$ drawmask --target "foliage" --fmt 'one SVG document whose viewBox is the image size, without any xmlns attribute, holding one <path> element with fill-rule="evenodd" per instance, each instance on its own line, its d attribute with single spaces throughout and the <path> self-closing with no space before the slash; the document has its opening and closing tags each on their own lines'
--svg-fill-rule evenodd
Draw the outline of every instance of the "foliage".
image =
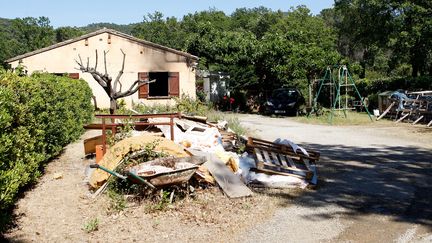
<svg viewBox="0 0 432 243">
<path fill-rule="evenodd" d="M 198 115 L 202 116 L 207 114 L 210 109 L 211 108 L 207 105 L 203 103 L 198 99 L 193 99 L 188 96 L 184 95 L 183 94 L 181 98 L 177 98 L 175 99 L 176 103 L 176 111 L 179 112 L 186 114 L 193 115 Z"/>
<path fill-rule="evenodd" d="M 361 79 L 366 77 L 366 69 L 371 69 L 387 74 L 400 65 L 408 63 L 412 66 L 411 72 L 412 76 L 432 74 L 432 65 L 430 58 L 432 54 L 431 40 L 432 31 L 431 27 L 432 1 L 389 0 L 387 1 L 365 0 L 336 0 L 334 10 L 327 10 L 322 14 L 327 18 L 327 23 L 333 26 L 338 30 L 339 38 L 339 50 L 344 55 L 354 60 L 360 61 L 364 72 L 360 75 Z"/>
<path fill-rule="evenodd" d="M 418 78 L 410 77 L 393 77 L 389 78 L 369 79 L 362 79 L 357 81 L 356 85 L 359 91 L 362 95 L 375 94 L 386 91 L 395 91 L 399 89 L 415 91 L 416 90 L 432 90 L 432 76 L 423 76 Z"/>
<path fill-rule="evenodd" d="M 117 191 L 110 188 L 107 192 L 107 194 L 110 200 L 110 202 L 108 210 L 111 212 L 120 212 L 127 208 L 127 203 L 123 195 L 117 192 Z"/>
<path fill-rule="evenodd" d="M 82 31 L 86 33 L 88 33 L 99 30 L 103 28 L 113 29 L 126 34 L 131 34 L 133 29 L 134 28 L 136 24 L 130 23 L 132 24 L 124 24 L 126 25 L 111 23 L 107 23 L 104 22 L 100 23 L 95 23 L 89 24 L 83 27 L 78 28 Z"/>
<path fill-rule="evenodd" d="M 228 127 L 233 130 L 236 134 L 240 135 L 244 135 L 248 132 L 246 128 L 242 126 L 237 116 L 233 113 L 226 113 L 214 111 L 207 113 L 208 120 L 211 122 L 226 121 L 228 122 Z"/>
<path fill-rule="evenodd" d="M 14 56 L 105 27 L 115 29 L 156 43 L 187 52 L 200 57 L 197 68 L 229 74 L 226 82 L 228 91 L 266 98 L 274 88 L 284 86 L 294 86 L 305 92 L 311 81 L 321 77 L 320 73 L 327 65 L 340 64 L 348 64 L 355 78 L 380 79 L 388 76 L 393 77 L 410 75 L 414 77 L 432 75 L 432 17 L 432 1 L 390 0 L 386 1 L 368 0 L 336 0 L 334 8 L 325 9 L 316 17 L 304 6 L 292 8 L 285 12 L 272 10 L 265 7 L 249 8 L 239 8 L 229 15 L 214 8 L 185 15 L 184 18 L 166 17 L 160 12 L 148 13 L 139 24 L 119 25 L 108 23 L 95 23 L 81 28 L 69 27 L 52 28 L 47 17 L 14 19 L 0 19 L 0 62 Z M 176 108 L 170 107 L 147 107 L 149 110 L 168 111 Z"/>
<path fill-rule="evenodd" d="M 136 104 L 133 108 L 140 113 L 148 114 L 163 113 L 181 112 L 185 114 L 206 116 L 205 115 L 211 110 L 210 106 L 204 103 L 197 99 L 196 100 L 186 95 L 182 95 L 182 98 L 175 98 L 176 103 L 174 106 L 166 105 L 156 105 L 150 106 L 142 104 Z"/>
<path fill-rule="evenodd" d="M 308 9 L 302 6 L 285 13 L 279 11 L 275 12 L 263 7 L 248 9 L 244 8 L 238 9 L 230 16 L 215 9 L 211 9 L 184 16 L 182 20 L 171 18 L 164 19 L 162 14 L 158 12 L 148 15 L 142 23 L 137 24 L 133 32 L 137 36 L 164 45 L 186 51 L 200 57 L 199 68 L 214 71 L 229 72 L 228 89 L 232 91 L 251 90 L 258 92 L 268 92 L 277 87 L 284 86 L 294 86 L 298 84 L 293 80 L 302 80 L 303 86 L 307 86 L 307 80 L 313 79 L 320 70 L 326 65 L 335 63 L 340 59 L 336 49 L 336 36 L 333 30 L 324 23 L 323 19 L 311 15 Z"/>
<path fill-rule="evenodd" d="M 60 27 L 55 30 L 56 42 L 61 42 L 78 37 L 84 34 L 85 32 L 80 29 L 76 27 Z"/>
<path fill-rule="evenodd" d="M 15 51 L 20 54 L 21 54 L 38 49 L 48 46 L 55 43 L 55 34 L 54 30 L 52 26 L 50 26 L 50 20 L 46 17 L 41 17 L 37 18 L 28 17 L 20 19 L 19 18 L 12 20 L 12 32 L 16 42 L 18 43 Z"/>
<path fill-rule="evenodd" d="M 86 232 L 89 233 L 94 232 L 92 231 L 97 231 L 99 226 L 99 222 L 98 218 L 93 218 L 95 219 L 92 219 L 85 223 L 82 229 Z"/>
<path fill-rule="evenodd" d="M 351 111 L 347 111 L 347 117 L 345 118 L 343 111 L 335 111 L 333 119 L 331 121 L 332 125 L 340 126 L 349 125 L 347 126 L 356 125 L 372 125 L 374 124 L 366 113 Z M 324 109 L 322 114 L 318 116 L 312 115 L 308 117 L 304 116 L 300 116 L 293 118 L 296 120 L 303 123 L 312 124 L 328 125 L 330 121 L 330 109 Z"/>
<path fill-rule="evenodd" d="M 0 71 L 0 124 L 1 128 L 0 133 L 0 180 L 0 213 L 3 217 L 15 201 L 20 190 L 27 185 L 33 182 L 41 175 L 40 169 L 47 161 L 61 152 L 63 147 L 80 136 L 83 131 L 83 124 L 91 119 L 92 113 L 91 98 L 92 94 L 90 89 L 85 81 L 39 73 L 29 77 L 22 77 L 10 72 Z"/>
</svg>

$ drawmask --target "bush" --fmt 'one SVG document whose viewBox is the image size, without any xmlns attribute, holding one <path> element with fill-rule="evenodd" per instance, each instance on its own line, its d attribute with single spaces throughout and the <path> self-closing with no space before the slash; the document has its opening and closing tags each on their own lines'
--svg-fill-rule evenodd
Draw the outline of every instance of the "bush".
<svg viewBox="0 0 432 243">
<path fill-rule="evenodd" d="M 394 91 L 400 89 L 413 91 L 418 90 L 428 90 L 432 89 L 432 77 L 428 76 L 424 76 L 415 78 L 411 77 L 396 77 L 375 79 L 371 80 L 372 79 L 364 79 L 356 81 L 356 85 L 363 97 L 372 94 L 376 94 L 385 91 Z"/>
<path fill-rule="evenodd" d="M 4 229 L 9 209 L 13 206 L 19 192 L 23 187 L 35 181 L 40 175 L 40 169 L 47 161 L 61 152 L 63 147 L 80 136 L 83 131 L 83 124 L 89 121 L 92 117 L 91 90 L 85 81 L 56 76 L 48 74 L 36 74 L 31 77 L 20 77 L 13 73 L 0 70 L 0 128 L 0 182 L 0 232 Z"/>
<path fill-rule="evenodd" d="M 142 104 L 137 104 L 132 108 L 140 113 L 146 114 L 163 113 L 170 113 L 181 112 L 184 114 L 205 116 L 211 109 L 210 105 L 204 103 L 198 100 L 193 99 L 186 95 L 184 95 L 180 98 L 175 98 L 175 105 L 171 106 L 167 105 L 157 105 L 149 106 Z"/>
</svg>

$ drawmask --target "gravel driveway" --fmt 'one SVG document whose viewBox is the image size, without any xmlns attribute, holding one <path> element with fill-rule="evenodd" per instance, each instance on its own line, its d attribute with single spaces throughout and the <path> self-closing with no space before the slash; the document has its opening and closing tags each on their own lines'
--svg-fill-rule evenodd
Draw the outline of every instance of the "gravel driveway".
<svg viewBox="0 0 432 243">
<path fill-rule="evenodd" d="M 330 126 L 301 124 L 296 122 L 291 118 L 272 118 L 254 115 L 242 115 L 240 122 L 259 137 L 270 140 L 286 138 L 304 146 L 321 152 L 321 159 L 319 163 L 320 182 L 317 191 L 307 191 L 297 199 L 287 198 L 287 203 L 282 205 L 269 220 L 256 225 L 239 236 L 239 240 L 249 242 L 407 242 L 432 242 L 432 167 L 432 129 L 414 127 L 406 124 L 383 126 L 379 123 L 363 126 Z"/>
</svg>

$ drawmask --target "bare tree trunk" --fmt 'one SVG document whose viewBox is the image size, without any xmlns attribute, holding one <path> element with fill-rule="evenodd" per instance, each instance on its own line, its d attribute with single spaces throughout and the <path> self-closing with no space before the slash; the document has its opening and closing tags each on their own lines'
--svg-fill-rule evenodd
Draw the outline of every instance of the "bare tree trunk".
<svg viewBox="0 0 432 243">
<path fill-rule="evenodd" d="M 117 109 L 117 103 L 115 99 L 111 99 L 110 102 L 110 114 L 115 114 L 115 112 Z"/>
<path fill-rule="evenodd" d="M 95 96 L 93 94 L 92 98 L 94 103 L 95 111 L 98 111 L 99 109 L 97 105 L 97 101 Z"/>
</svg>

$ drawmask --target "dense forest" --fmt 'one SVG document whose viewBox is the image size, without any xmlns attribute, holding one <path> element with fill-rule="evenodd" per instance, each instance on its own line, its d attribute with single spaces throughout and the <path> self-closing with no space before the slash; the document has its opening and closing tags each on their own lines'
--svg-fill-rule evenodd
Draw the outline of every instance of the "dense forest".
<svg viewBox="0 0 432 243">
<path fill-rule="evenodd" d="M 229 87 L 233 90 L 246 90 L 257 93 L 283 86 L 298 86 L 304 89 L 309 82 L 321 77 L 326 66 L 336 64 L 347 64 L 357 79 L 370 80 L 397 77 L 408 77 L 412 80 L 432 76 L 432 0 L 387 0 L 383 1 L 369 0 L 336 0 L 333 8 L 322 10 L 320 14 L 314 15 L 304 6 L 292 8 L 285 12 L 273 10 L 263 7 L 249 9 L 241 7 L 229 15 L 215 9 L 187 14 L 183 18 L 167 17 L 159 12 L 148 14 L 144 17 L 142 22 L 125 25 L 106 23 L 91 24 L 84 27 L 65 27 L 53 28 L 48 18 L 44 17 L 34 18 L 0 19 L 0 61 L 21 54 L 59 42 L 105 27 L 115 29 L 134 36 L 193 54 L 200 57 L 199 69 L 228 73 L 230 77 Z"/>
</svg>

